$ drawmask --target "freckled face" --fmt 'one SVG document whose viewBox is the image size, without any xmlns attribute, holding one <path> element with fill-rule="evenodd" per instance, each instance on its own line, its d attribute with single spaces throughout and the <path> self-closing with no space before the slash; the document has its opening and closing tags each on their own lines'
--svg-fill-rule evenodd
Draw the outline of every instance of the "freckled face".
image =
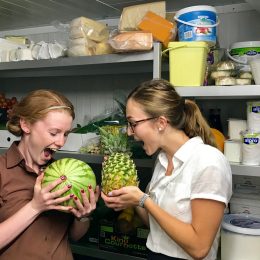
<svg viewBox="0 0 260 260">
<path fill-rule="evenodd" d="M 45 164 L 52 158 L 53 152 L 51 149 L 57 150 L 61 148 L 65 144 L 68 135 L 71 129 L 73 120 L 71 116 L 68 112 L 64 111 L 60 111 L 50 111 L 44 119 L 40 120 L 33 124 L 29 126 L 29 134 L 27 138 L 26 143 L 28 151 L 27 152 L 27 156 L 32 157 L 28 160 L 32 161 L 32 164 L 43 165 Z"/>
<path fill-rule="evenodd" d="M 158 128 L 156 125 L 156 120 L 158 119 L 154 119 L 150 120 L 138 123 L 137 124 L 134 128 L 134 133 L 131 128 L 132 127 L 128 127 L 128 135 L 132 135 L 133 136 L 135 140 L 144 142 L 143 143 L 143 148 L 145 151 L 147 155 L 151 155 L 155 153 L 159 148 L 159 143 Z M 149 118 L 152 116 L 146 114 L 143 110 L 141 105 L 130 98 L 127 102 L 126 107 L 126 117 L 129 122 L 133 122 L 140 120 L 147 119 L 145 118 Z"/>
</svg>

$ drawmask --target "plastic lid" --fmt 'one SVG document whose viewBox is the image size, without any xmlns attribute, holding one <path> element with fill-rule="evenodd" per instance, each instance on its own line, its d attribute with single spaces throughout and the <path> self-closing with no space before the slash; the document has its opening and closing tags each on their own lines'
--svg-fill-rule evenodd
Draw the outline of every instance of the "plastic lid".
<svg viewBox="0 0 260 260">
<path fill-rule="evenodd" d="M 216 8 L 212 7 L 214 6 L 203 5 L 200 5 L 196 6 L 192 6 L 181 9 L 180 10 L 176 12 L 176 17 L 178 17 L 182 15 L 183 14 L 195 11 L 210 11 L 216 13 Z"/>
<path fill-rule="evenodd" d="M 260 47 L 260 41 L 247 41 L 243 42 L 236 42 L 231 45 L 230 49 L 243 48 L 258 47 Z"/>
<path fill-rule="evenodd" d="M 222 228 L 229 231 L 242 234 L 258 236 L 260 235 L 260 218 L 255 217 L 251 215 L 243 214 L 225 214 L 222 223 Z"/>
</svg>

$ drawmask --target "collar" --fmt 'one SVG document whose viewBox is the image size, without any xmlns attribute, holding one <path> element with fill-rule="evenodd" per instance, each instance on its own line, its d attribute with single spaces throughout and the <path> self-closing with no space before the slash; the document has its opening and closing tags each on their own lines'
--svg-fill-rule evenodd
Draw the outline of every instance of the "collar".
<svg viewBox="0 0 260 260">
<path fill-rule="evenodd" d="M 20 152 L 18 148 L 19 141 L 14 141 L 6 153 L 6 161 L 7 169 L 10 169 L 14 167 L 18 166 L 22 168 L 29 173 L 35 173 L 33 169 L 30 167 L 26 165 L 25 160 L 23 156 Z M 48 165 L 54 161 L 53 159 L 49 161 L 48 164 L 44 165 L 43 168 L 44 168 Z"/>
<path fill-rule="evenodd" d="M 203 139 L 202 141 L 201 137 L 197 136 L 190 139 L 180 147 L 174 155 L 172 159 L 175 167 L 178 162 L 181 164 L 187 161 L 194 152 L 194 149 L 195 151 L 197 145 L 202 144 L 203 144 Z M 158 156 L 158 158 L 161 164 L 166 168 L 167 168 L 168 162 L 166 155 L 167 154 L 163 151 L 161 151 Z"/>
<path fill-rule="evenodd" d="M 14 167 L 20 164 L 25 165 L 24 158 L 20 152 L 18 148 L 19 141 L 14 141 L 16 142 L 13 142 L 9 149 L 8 149 L 6 153 L 7 167 L 9 169 Z"/>
<path fill-rule="evenodd" d="M 204 143 L 201 137 L 200 136 L 196 136 L 196 137 L 191 138 L 183 145 L 177 151 L 174 155 L 176 158 L 183 162 L 186 162 L 194 152 L 195 151 L 197 146 Z"/>
</svg>

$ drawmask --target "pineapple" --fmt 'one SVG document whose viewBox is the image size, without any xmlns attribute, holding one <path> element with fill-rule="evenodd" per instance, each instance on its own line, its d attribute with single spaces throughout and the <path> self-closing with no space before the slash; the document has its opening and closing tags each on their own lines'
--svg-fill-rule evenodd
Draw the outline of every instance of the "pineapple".
<svg viewBox="0 0 260 260">
<path fill-rule="evenodd" d="M 131 158 L 131 154 L 128 142 L 128 138 L 124 127 L 120 126 L 104 126 L 99 128 L 100 132 L 101 147 L 104 155 L 107 155 L 107 159 L 104 160 L 102 167 L 102 191 L 106 194 L 115 189 L 118 189 L 125 186 L 138 186 L 139 183 L 137 173 L 136 167 L 134 162 Z"/>
</svg>

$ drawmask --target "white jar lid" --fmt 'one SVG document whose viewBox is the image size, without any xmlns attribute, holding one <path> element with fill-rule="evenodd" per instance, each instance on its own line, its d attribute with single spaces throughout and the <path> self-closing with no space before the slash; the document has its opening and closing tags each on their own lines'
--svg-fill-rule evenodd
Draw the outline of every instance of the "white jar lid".
<svg viewBox="0 0 260 260">
<path fill-rule="evenodd" d="M 260 236 L 260 218 L 255 217 L 251 215 L 245 214 L 225 214 L 222 223 L 222 228 L 225 230 L 233 232 L 248 235 Z"/>
<path fill-rule="evenodd" d="M 247 41 L 243 42 L 236 42 L 231 45 L 230 49 L 243 48 L 249 48 L 258 47 L 259 49 L 260 45 L 260 41 Z"/>
</svg>

